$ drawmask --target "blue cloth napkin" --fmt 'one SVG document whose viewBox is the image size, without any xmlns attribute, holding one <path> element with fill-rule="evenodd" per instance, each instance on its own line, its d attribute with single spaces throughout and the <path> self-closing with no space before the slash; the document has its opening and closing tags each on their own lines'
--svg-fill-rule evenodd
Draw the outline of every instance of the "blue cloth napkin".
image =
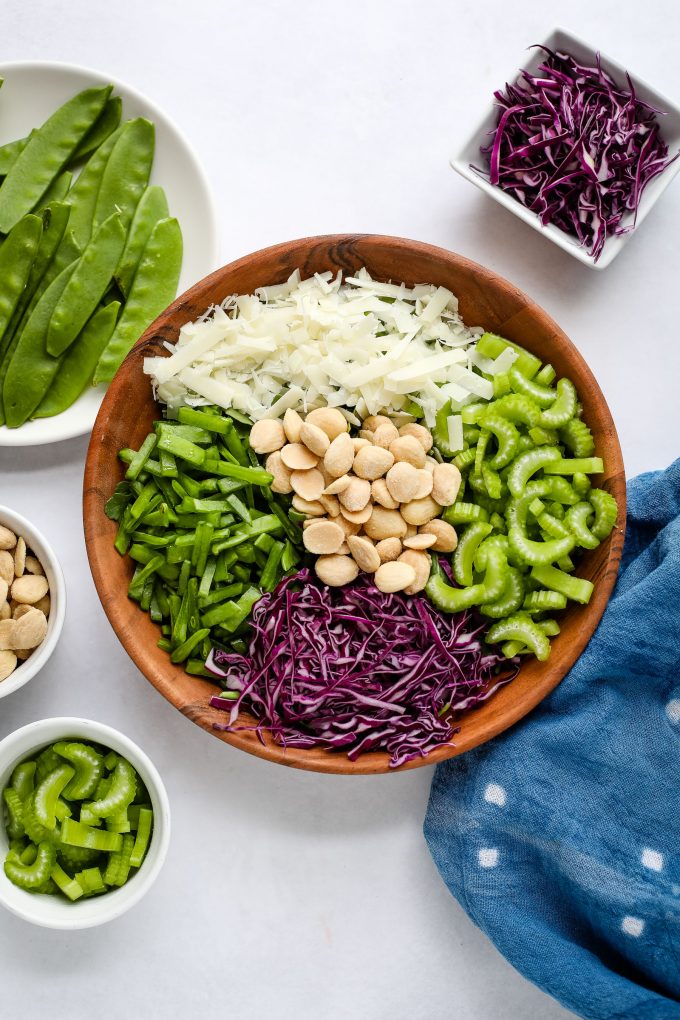
<svg viewBox="0 0 680 1020">
<path fill-rule="evenodd" d="M 562 684 L 525 720 L 489 744 L 439 766 L 435 772 L 424 829 L 432 856 L 448 888 L 470 916 L 518 971 L 581 1017 L 599 1020 L 680 1020 L 680 459 L 664 472 L 645 473 L 628 484 L 628 528 L 619 582 L 595 636 Z"/>
</svg>

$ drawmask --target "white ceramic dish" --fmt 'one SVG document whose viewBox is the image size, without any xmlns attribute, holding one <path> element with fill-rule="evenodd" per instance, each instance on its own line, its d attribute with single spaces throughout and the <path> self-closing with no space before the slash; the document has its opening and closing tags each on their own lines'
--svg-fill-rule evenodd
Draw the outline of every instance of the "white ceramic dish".
<svg viewBox="0 0 680 1020">
<path fill-rule="evenodd" d="M 4 680 L 0 682 L 0 700 L 23 686 L 40 671 L 50 657 L 59 639 L 64 622 L 66 605 L 66 589 L 62 570 L 54 552 L 45 538 L 27 519 L 5 506 L 0 506 L 0 524 L 9 528 L 17 535 L 23 537 L 27 545 L 41 562 L 47 578 L 51 603 L 46 636 L 40 646 Z"/>
<path fill-rule="evenodd" d="M 219 258 L 215 205 L 207 178 L 193 149 L 167 116 L 149 100 L 134 89 L 105 73 L 67 64 L 44 62 L 18 62 L 0 65 L 0 76 L 5 79 L 0 94 L 0 144 L 24 136 L 30 129 L 43 122 L 58 106 L 80 90 L 94 85 L 111 83 L 123 102 L 123 120 L 142 115 L 154 122 L 156 129 L 156 145 L 151 181 L 165 187 L 171 215 L 178 217 L 184 240 L 184 253 L 178 293 L 183 292 L 218 266 Z M 56 442 L 88 433 L 92 427 L 105 390 L 102 386 L 88 389 L 67 411 L 55 417 L 30 421 L 15 430 L 0 425 L 0 446 L 30 446 Z"/>
<path fill-rule="evenodd" d="M 643 193 L 638 212 L 635 229 L 628 234 L 607 239 L 600 258 L 597 262 L 570 236 L 553 225 L 542 226 L 537 214 L 527 209 L 510 195 L 471 168 L 471 164 L 481 166 L 480 145 L 485 144 L 496 125 L 497 111 L 491 96 L 487 111 L 459 151 L 451 157 L 450 164 L 454 170 L 537 231 L 590 268 L 601 270 L 607 267 L 620 252 L 640 226 L 656 202 L 680 170 L 680 159 L 676 161 L 649 184 Z M 641 99 L 667 114 L 660 119 L 662 133 L 672 155 L 680 149 L 680 107 L 672 102 L 626 68 L 599 51 L 603 67 L 618 82 L 625 83 L 628 70 L 637 94 Z M 578 37 L 558 27 L 542 43 L 549 49 L 566 51 L 583 63 L 593 65 L 598 51 Z M 497 87 L 501 88 L 505 81 L 517 81 L 520 68 L 535 71 L 545 55 L 541 50 L 527 50 L 522 58 L 506 78 L 499 74 Z"/>
<path fill-rule="evenodd" d="M 4 789 L 15 766 L 55 741 L 69 737 L 102 744 L 125 757 L 139 773 L 149 792 L 154 814 L 153 834 L 147 854 L 139 870 L 121 887 L 98 896 L 71 902 L 62 897 L 27 892 L 12 884 L 0 867 L 0 904 L 16 915 L 34 924 L 52 929 L 73 930 L 97 926 L 119 917 L 137 903 L 154 883 L 165 860 L 170 839 L 170 812 L 167 794 L 159 773 L 147 755 L 130 739 L 118 731 L 102 723 L 73 717 L 64 717 L 36 721 L 12 733 L 0 742 L 0 790 Z M 8 848 L 8 840 L 4 825 L 0 822 L 0 861 L 4 861 Z"/>
</svg>

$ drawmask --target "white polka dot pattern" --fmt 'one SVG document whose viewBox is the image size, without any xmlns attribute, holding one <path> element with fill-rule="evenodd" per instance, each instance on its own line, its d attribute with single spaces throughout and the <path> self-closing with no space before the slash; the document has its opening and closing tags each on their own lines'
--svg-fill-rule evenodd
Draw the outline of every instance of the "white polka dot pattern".
<svg viewBox="0 0 680 1020">
<path fill-rule="evenodd" d="M 505 806 L 507 798 L 506 790 L 500 785 L 495 783 L 491 783 L 486 786 L 484 793 L 484 800 L 489 803 L 501 807 Z"/>
<path fill-rule="evenodd" d="M 628 915 L 623 918 L 621 925 L 621 929 L 625 934 L 635 938 L 640 937 L 645 928 L 645 923 L 642 919 Z"/>
<path fill-rule="evenodd" d="M 481 848 L 478 853 L 478 861 L 481 868 L 493 868 L 497 866 L 499 854 L 498 849 L 494 848 Z"/>
<path fill-rule="evenodd" d="M 662 871 L 664 866 L 664 858 L 663 854 L 649 848 L 644 848 L 641 855 L 641 864 L 648 869 L 658 872 Z"/>
</svg>

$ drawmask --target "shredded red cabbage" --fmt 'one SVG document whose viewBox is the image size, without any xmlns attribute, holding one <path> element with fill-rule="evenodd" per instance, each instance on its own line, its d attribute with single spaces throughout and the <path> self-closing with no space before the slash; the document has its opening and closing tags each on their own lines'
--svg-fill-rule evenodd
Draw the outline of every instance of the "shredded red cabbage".
<svg viewBox="0 0 680 1020">
<path fill-rule="evenodd" d="M 488 178 L 539 215 L 542 224 L 552 223 L 579 240 L 596 262 L 608 237 L 632 231 L 644 187 L 679 156 L 668 157 L 668 147 L 660 133 L 655 110 L 637 97 L 630 78 L 627 74 L 628 89 L 620 87 L 602 68 L 599 53 L 594 67 L 580 65 L 572 56 L 537 46 L 548 54 L 535 75 L 523 69 L 518 82 L 493 94 L 501 110 L 491 143 L 480 150 L 488 159 Z"/>
<path fill-rule="evenodd" d="M 256 716 L 258 737 L 268 730 L 280 745 L 301 748 L 321 747 L 345 750 L 350 761 L 370 750 L 388 752 L 392 768 L 449 743 L 457 729 L 449 716 L 487 700 L 498 688 L 516 676 L 517 668 L 494 677 L 497 665 L 509 662 L 484 648 L 479 635 L 486 625 L 467 612 L 451 615 L 440 614 L 425 597 L 380 593 L 368 575 L 361 575 L 353 585 L 335 589 L 321 585 L 306 568 L 293 577 L 284 578 L 273 592 L 265 595 L 255 605 L 251 619 L 253 633 L 247 657 L 214 649 L 205 665 L 241 694 L 236 702 L 213 696 L 211 706 L 232 711 L 229 723 L 215 728 L 233 732 L 241 728 L 236 723 L 241 707 Z"/>
</svg>

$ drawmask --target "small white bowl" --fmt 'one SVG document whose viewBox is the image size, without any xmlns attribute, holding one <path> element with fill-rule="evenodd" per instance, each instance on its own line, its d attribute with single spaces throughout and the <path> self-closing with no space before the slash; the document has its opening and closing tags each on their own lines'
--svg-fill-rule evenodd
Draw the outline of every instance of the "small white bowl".
<svg viewBox="0 0 680 1020">
<path fill-rule="evenodd" d="M 1 867 L 8 850 L 8 839 L 4 824 L 0 824 L 0 904 L 16 915 L 36 925 L 57 930 L 75 930 L 98 926 L 119 917 L 136 904 L 152 886 L 162 868 L 168 849 L 170 834 L 170 813 L 168 797 L 159 773 L 147 755 L 129 738 L 105 724 L 75 717 L 64 717 L 36 721 L 12 733 L 0 742 L 0 790 L 5 788 L 16 765 L 58 740 L 67 738 L 98 743 L 124 756 L 138 772 L 149 793 L 154 814 L 153 833 L 147 854 L 139 870 L 121 887 L 97 896 L 72 902 L 56 895 L 30 893 L 10 883 Z"/>
<path fill-rule="evenodd" d="M 24 662 L 18 665 L 10 676 L 0 683 L 0 700 L 19 689 L 40 671 L 52 654 L 60 636 L 64 621 L 66 606 L 66 591 L 64 577 L 55 553 L 43 535 L 24 517 L 7 507 L 0 505 L 0 525 L 6 526 L 23 539 L 42 565 L 49 585 L 49 593 L 51 601 L 47 632 L 43 641 Z"/>
<path fill-rule="evenodd" d="M 639 206 L 634 230 L 626 234 L 608 238 L 597 263 L 574 238 L 552 224 L 543 226 L 537 214 L 525 207 L 508 193 L 471 168 L 471 164 L 481 167 L 483 160 L 479 148 L 488 142 L 497 122 L 497 109 L 492 100 L 485 115 L 459 151 L 451 157 L 450 164 L 454 170 L 503 206 L 564 250 L 592 269 L 601 270 L 609 265 L 640 226 L 660 196 L 680 170 L 680 158 L 651 181 L 644 191 Z M 593 66 L 598 51 L 604 69 L 618 82 L 625 83 L 627 69 L 573 34 L 558 27 L 542 43 L 549 49 L 567 52 L 582 63 Z M 672 155 L 680 149 L 680 107 L 659 93 L 639 77 L 630 74 L 638 98 L 667 114 L 659 117 L 662 135 Z M 505 81 L 518 81 L 520 68 L 535 72 L 546 55 L 540 50 L 528 50 L 524 58 L 507 78 L 499 76 L 497 88 L 502 87 Z M 623 225 L 632 224 L 633 215 L 629 214 Z"/>
</svg>

